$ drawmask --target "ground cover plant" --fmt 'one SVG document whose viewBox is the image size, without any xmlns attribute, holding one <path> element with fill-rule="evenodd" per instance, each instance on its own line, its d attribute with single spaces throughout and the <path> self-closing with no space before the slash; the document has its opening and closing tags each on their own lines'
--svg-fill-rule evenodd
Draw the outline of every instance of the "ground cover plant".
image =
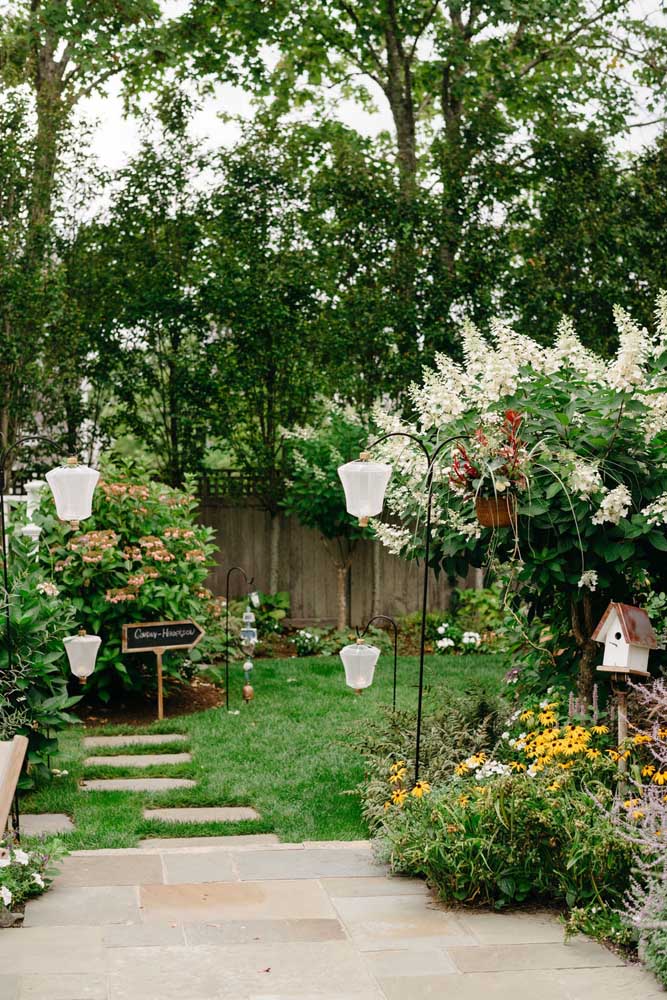
<svg viewBox="0 0 667 1000">
<path fill-rule="evenodd" d="M 3 914 L 19 911 L 27 900 L 40 895 L 48 889 L 56 873 L 57 862 L 65 852 L 59 841 L 52 837 L 48 843 L 37 842 L 29 849 L 10 843 L 4 844 L 0 842 L 0 927 L 3 927 Z"/>
<path fill-rule="evenodd" d="M 256 661 L 253 679 L 256 700 L 245 706 L 241 700 L 242 672 L 240 665 L 233 666 L 230 707 L 239 715 L 227 715 L 223 708 L 153 724 L 147 731 L 185 733 L 189 743 L 173 745 L 175 750 L 189 749 L 193 756 L 192 764 L 159 767 L 162 775 L 178 774 L 196 779 L 197 787 L 172 791 L 154 798 L 142 793 L 78 792 L 78 781 L 85 775 L 111 776 L 107 773 L 84 768 L 80 730 L 66 732 L 55 766 L 69 773 L 25 798 L 24 810 L 66 812 L 73 817 L 77 832 L 63 835 L 63 842 L 70 848 L 134 847 L 140 837 L 221 833 L 217 826 L 151 824 L 141 817 L 147 803 L 169 806 L 238 804 L 255 806 L 262 820 L 225 825 L 225 833 L 274 832 L 284 841 L 357 839 L 369 836 L 357 788 L 365 775 L 365 764 L 352 740 L 391 705 L 392 671 L 391 656 L 380 658 L 373 686 L 359 697 L 345 687 L 343 670 L 338 657 Z M 503 687 L 504 663 L 494 656 L 468 656 L 463 671 L 455 658 L 427 657 L 425 705 L 430 712 L 456 694 L 464 694 L 473 680 L 493 698 Z M 415 711 L 417 695 L 418 658 L 400 657 L 397 702 L 401 711 Z M 101 733 L 119 732 L 124 727 L 105 727 Z M 113 777 L 132 773 L 114 768 Z"/>
</svg>

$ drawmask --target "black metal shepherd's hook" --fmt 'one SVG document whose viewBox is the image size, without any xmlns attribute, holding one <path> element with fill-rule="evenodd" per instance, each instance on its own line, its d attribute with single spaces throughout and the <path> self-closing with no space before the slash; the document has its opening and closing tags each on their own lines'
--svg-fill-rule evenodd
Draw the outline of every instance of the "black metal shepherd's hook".
<svg viewBox="0 0 667 1000">
<path fill-rule="evenodd" d="M 357 639 L 362 639 L 367 633 L 370 626 L 377 621 L 382 620 L 388 623 L 392 626 L 394 635 L 394 655 L 393 678 L 393 695 L 392 708 L 394 713 L 396 710 L 397 669 L 398 631 L 398 627 L 396 621 L 388 615 L 376 615 L 369 620 L 361 632 L 357 626 L 356 631 Z"/>
<path fill-rule="evenodd" d="M 376 446 L 386 440 L 396 437 L 405 437 L 416 443 L 421 450 L 427 462 L 427 510 L 425 528 L 425 543 L 423 589 L 420 642 L 419 682 L 418 695 L 417 724 L 415 758 L 415 782 L 419 776 L 424 673 L 425 646 L 428 593 L 432 502 L 434 474 L 436 461 L 443 449 L 454 442 L 470 440 L 470 435 L 454 435 L 440 442 L 431 453 L 418 437 L 408 432 L 397 431 L 387 433 L 374 440 L 366 450 L 370 452 Z"/>
<path fill-rule="evenodd" d="M 225 644 L 226 652 L 225 681 L 225 696 L 226 710 L 229 711 L 229 613 L 229 604 L 230 578 L 234 572 L 239 572 L 243 577 L 249 592 L 254 582 L 254 577 L 249 578 L 243 568 L 235 565 L 228 570 L 226 577 L 226 640 Z"/>
</svg>

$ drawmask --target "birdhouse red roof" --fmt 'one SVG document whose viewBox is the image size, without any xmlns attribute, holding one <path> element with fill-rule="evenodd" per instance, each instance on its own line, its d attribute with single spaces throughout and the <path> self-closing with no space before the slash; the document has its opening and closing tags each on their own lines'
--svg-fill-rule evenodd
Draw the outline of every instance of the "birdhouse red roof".
<svg viewBox="0 0 667 1000">
<path fill-rule="evenodd" d="M 658 649 L 658 644 L 656 636 L 647 613 L 641 608 L 617 602 L 610 602 L 603 616 L 593 633 L 591 638 L 601 643 L 605 641 L 609 620 L 612 612 L 616 612 L 624 640 L 629 644 L 651 649 Z"/>
</svg>

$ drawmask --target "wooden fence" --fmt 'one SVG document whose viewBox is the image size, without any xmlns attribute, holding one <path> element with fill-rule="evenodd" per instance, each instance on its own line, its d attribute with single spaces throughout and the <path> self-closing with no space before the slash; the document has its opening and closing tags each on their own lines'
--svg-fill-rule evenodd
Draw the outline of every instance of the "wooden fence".
<svg viewBox="0 0 667 1000">
<path fill-rule="evenodd" d="M 337 605 L 336 569 L 317 532 L 303 527 L 295 518 L 280 517 L 278 551 L 278 589 L 289 591 L 291 599 L 291 619 L 295 624 L 308 623 L 329 624 L 335 622 Z M 420 608 L 422 572 L 415 562 L 407 562 L 389 554 L 379 543 L 363 541 L 358 544 L 353 556 L 349 585 L 348 604 L 351 624 L 363 624 L 373 614 L 383 613 L 393 616 L 414 612 Z M 211 574 L 210 584 L 215 593 L 224 594 L 226 572 L 231 565 L 240 565 L 252 576 L 258 589 L 268 591 L 271 568 L 271 519 L 267 513 L 250 506 L 228 505 L 205 495 L 201 498 L 200 517 L 203 523 L 213 528 L 219 549 L 218 564 Z M 448 608 L 451 589 L 445 577 L 431 574 L 430 609 Z M 233 594 L 238 597 L 243 591 L 235 574 Z M 468 584 L 474 586 L 474 570 Z"/>
</svg>

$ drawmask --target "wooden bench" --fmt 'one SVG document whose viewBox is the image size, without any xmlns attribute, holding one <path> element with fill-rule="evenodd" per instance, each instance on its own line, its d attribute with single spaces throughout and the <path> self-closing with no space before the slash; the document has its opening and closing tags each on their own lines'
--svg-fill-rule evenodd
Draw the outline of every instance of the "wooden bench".
<svg viewBox="0 0 667 1000">
<path fill-rule="evenodd" d="M 29 740 L 24 736 L 15 736 L 13 740 L 0 742 L 0 840 L 6 829 L 17 785 L 27 750 Z"/>
</svg>

